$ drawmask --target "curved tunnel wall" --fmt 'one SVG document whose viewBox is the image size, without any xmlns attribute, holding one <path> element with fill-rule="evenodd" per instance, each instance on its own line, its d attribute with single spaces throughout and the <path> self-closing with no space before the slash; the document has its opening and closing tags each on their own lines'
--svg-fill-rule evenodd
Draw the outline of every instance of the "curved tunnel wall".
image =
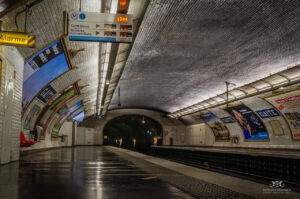
<svg viewBox="0 0 300 199">
<path fill-rule="evenodd" d="M 242 127 L 237 122 L 229 123 L 225 123 L 231 135 L 239 137 L 239 142 L 236 144 L 229 141 L 216 141 L 215 137 L 211 129 L 207 124 L 200 120 L 200 113 L 193 115 L 194 119 L 190 116 L 185 116 L 181 119 L 187 124 L 187 132 L 181 140 L 186 140 L 181 144 L 185 145 L 202 146 L 209 146 L 232 147 L 244 147 L 267 148 L 279 148 L 296 149 L 300 149 L 300 141 L 292 138 L 291 130 L 286 120 L 278 110 L 279 116 L 274 117 L 260 118 L 264 125 L 267 131 L 269 136 L 269 140 L 252 140 L 250 141 L 245 139 Z M 263 99 L 263 97 L 269 94 L 273 94 L 271 92 L 264 94 L 244 99 L 240 101 L 235 102 L 232 104 L 237 104 L 241 102 L 248 107 L 255 113 L 258 111 L 275 108 L 270 103 Z M 210 110 L 213 114 L 220 118 L 231 116 L 229 113 L 224 110 L 224 106 L 220 106 L 222 107 L 217 107 Z M 283 135 L 277 135 L 274 131 L 274 127 L 272 128 L 270 121 L 274 121 L 274 120 L 278 121 L 283 131 Z M 295 85 L 287 88 L 288 89 L 295 89 L 293 92 L 300 94 L 299 85 Z M 295 108 L 294 112 L 297 112 L 297 108 Z"/>
</svg>

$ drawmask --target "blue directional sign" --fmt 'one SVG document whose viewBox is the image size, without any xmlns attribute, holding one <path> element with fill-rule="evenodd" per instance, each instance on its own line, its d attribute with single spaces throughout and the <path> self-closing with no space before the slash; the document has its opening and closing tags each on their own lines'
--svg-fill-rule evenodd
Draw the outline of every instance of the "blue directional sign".
<svg viewBox="0 0 300 199">
<path fill-rule="evenodd" d="M 122 14 L 95 13 L 89 12 L 70 12 L 69 17 L 68 28 L 69 40 L 74 41 L 80 41 L 103 42 L 131 43 L 133 39 L 133 30 L 132 15 Z"/>
</svg>

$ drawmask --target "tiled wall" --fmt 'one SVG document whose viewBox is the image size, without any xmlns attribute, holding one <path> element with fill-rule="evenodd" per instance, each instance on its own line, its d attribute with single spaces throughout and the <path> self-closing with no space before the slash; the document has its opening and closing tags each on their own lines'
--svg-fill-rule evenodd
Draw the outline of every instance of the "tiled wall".
<svg viewBox="0 0 300 199">
<path fill-rule="evenodd" d="M 85 143 L 85 127 L 77 127 L 77 132 L 75 136 L 75 144 L 78 145 L 84 145 Z"/>
<path fill-rule="evenodd" d="M 59 135 L 65 135 L 67 136 L 65 142 L 64 140 L 64 145 L 67 146 L 72 146 L 72 122 L 70 121 L 65 121 L 62 126 L 59 132 Z"/>
<path fill-rule="evenodd" d="M 0 164 L 2 164 L 19 159 L 19 152 L 21 124 L 21 104 L 22 92 L 23 70 L 23 66 L 24 60 L 15 47 L 0 46 L 0 57 L 3 62 L 2 65 L 2 73 L 0 95 Z"/>
</svg>

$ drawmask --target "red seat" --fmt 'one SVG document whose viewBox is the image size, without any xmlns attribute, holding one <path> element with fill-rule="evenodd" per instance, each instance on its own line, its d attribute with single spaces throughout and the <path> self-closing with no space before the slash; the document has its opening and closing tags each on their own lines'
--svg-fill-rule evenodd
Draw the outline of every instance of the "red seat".
<svg viewBox="0 0 300 199">
<path fill-rule="evenodd" d="M 35 141 L 31 141 L 26 139 L 22 130 L 20 133 L 20 147 L 29 147 L 34 144 L 37 142 Z"/>
</svg>

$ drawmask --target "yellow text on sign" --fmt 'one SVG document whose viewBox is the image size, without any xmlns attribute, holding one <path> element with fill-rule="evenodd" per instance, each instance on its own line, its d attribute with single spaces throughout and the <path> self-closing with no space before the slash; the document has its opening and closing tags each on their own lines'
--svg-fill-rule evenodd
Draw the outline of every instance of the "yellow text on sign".
<svg viewBox="0 0 300 199">
<path fill-rule="evenodd" d="M 35 36 L 33 35 L 29 35 L 20 33 L 8 32 L 0 32 L 0 43 L 6 45 L 23 46 L 30 47 L 34 47 L 35 43 Z"/>
</svg>

